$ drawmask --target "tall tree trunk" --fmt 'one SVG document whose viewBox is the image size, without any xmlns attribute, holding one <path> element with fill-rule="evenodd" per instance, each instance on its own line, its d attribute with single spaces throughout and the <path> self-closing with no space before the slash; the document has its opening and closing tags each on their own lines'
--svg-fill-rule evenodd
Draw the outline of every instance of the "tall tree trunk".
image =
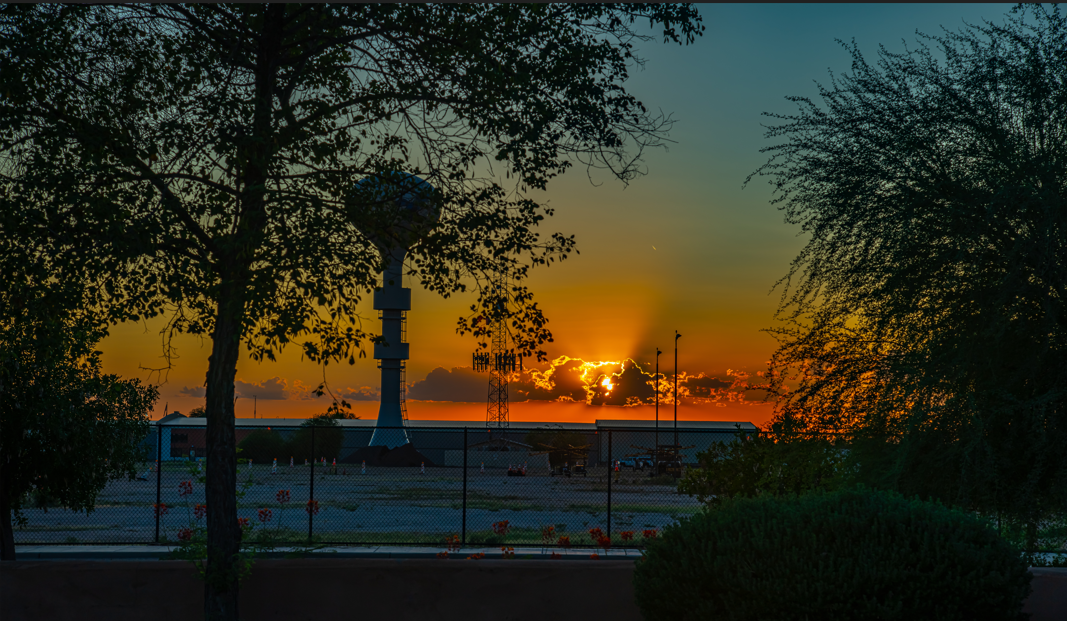
<svg viewBox="0 0 1067 621">
<path fill-rule="evenodd" d="M 241 327 L 244 309 L 243 283 L 225 279 L 220 289 L 212 352 L 209 362 L 206 397 L 207 434 L 206 441 L 207 459 L 206 482 L 207 517 L 207 556 L 208 568 L 205 584 L 205 619 L 212 621 L 236 621 L 238 617 L 237 555 L 239 551 L 241 534 L 237 519 L 236 496 L 237 465 L 236 458 L 234 396 L 234 383 L 241 339 Z"/>
<path fill-rule="evenodd" d="M 11 519 L 11 508 L 8 496 L 10 487 L 7 482 L 8 470 L 4 466 L 6 455 L 0 455 L 0 561 L 12 561 L 16 560 Z"/>
<path fill-rule="evenodd" d="M 236 512 L 236 463 L 234 383 L 242 333 L 245 299 L 255 255 L 262 246 L 266 217 L 266 188 L 273 135 L 271 123 L 277 67 L 274 60 L 279 51 L 285 6 L 272 4 L 267 6 L 256 52 L 255 97 L 251 134 L 238 142 L 238 215 L 235 229 L 217 263 L 222 268 L 212 354 L 209 364 L 207 387 L 207 431 L 208 575 L 205 584 L 205 618 L 210 621 L 238 621 L 238 557 L 241 535 Z"/>
</svg>

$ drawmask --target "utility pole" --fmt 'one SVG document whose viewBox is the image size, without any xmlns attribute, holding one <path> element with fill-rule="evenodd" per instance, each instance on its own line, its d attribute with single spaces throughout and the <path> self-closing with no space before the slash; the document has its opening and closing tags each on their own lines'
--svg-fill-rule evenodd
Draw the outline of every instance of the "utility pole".
<svg viewBox="0 0 1067 621">
<path fill-rule="evenodd" d="M 662 353 L 657 346 L 656 351 L 655 393 L 655 416 L 656 420 L 655 427 L 655 434 L 654 469 L 654 473 L 658 473 L 659 442 L 658 438 L 659 418 L 658 410 L 659 406 L 659 357 Z"/>
<path fill-rule="evenodd" d="M 678 339 L 682 336 L 676 329 L 675 344 L 675 355 L 674 400 L 674 444 L 677 451 L 679 444 L 677 422 L 678 398 Z"/>
</svg>

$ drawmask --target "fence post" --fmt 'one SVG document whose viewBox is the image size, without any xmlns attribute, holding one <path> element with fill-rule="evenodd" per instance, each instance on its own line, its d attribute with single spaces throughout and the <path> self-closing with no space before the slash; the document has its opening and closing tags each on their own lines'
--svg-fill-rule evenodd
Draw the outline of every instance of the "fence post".
<svg viewBox="0 0 1067 621">
<path fill-rule="evenodd" d="M 606 536 L 610 538 L 611 536 L 611 520 L 612 498 L 612 477 L 614 462 L 612 456 L 612 430 L 608 430 L 608 476 L 607 499 L 607 531 Z"/>
<path fill-rule="evenodd" d="M 314 498 L 314 477 L 315 461 L 314 454 L 315 426 L 311 425 L 311 447 L 310 452 L 311 456 L 310 461 L 311 466 L 310 471 L 309 500 L 307 507 L 308 519 L 308 542 L 312 543 L 313 523 L 313 513 L 312 506 Z"/>
<path fill-rule="evenodd" d="M 464 546 L 466 542 L 466 523 L 467 485 L 467 480 L 468 434 L 467 426 L 463 428 L 463 462 L 462 466 L 463 470 L 462 489 L 462 506 L 461 541 Z"/>
<path fill-rule="evenodd" d="M 159 505 L 161 501 L 161 474 L 162 466 L 161 453 L 162 431 L 162 425 L 157 422 L 157 458 L 156 462 L 157 480 L 156 508 L 155 515 L 155 543 L 158 544 L 160 537 L 160 516 Z"/>
</svg>

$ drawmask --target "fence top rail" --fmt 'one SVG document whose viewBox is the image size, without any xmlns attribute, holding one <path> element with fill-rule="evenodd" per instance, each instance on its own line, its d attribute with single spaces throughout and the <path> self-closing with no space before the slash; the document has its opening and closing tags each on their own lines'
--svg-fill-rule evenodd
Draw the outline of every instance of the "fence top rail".
<svg viewBox="0 0 1067 621">
<path fill-rule="evenodd" d="M 615 431 L 626 432 L 656 432 L 655 421 L 597 421 L 593 423 L 553 423 L 525 422 L 513 423 L 506 428 L 487 427 L 484 421 L 461 421 L 409 420 L 404 426 L 380 426 L 384 429 L 403 428 L 418 432 L 448 431 L 461 432 L 465 429 L 471 431 L 515 433 L 542 430 L 557 430 L 587 432 Z M 304 427 L 336 428 L 371 431 L 378 427 L 376 419 L 346 419 L 336 420 L 336 425 L 307 425 L 304 419 L 236 419 L 235 428 L 246 429 L 296 429 Z M 719 433 L 736 433 L 738 424 L 744 432 L 759 432 L 758 428 L 750 422 L 679 421 L 677 428 L 672 422 L 661 422 L 658 428 L 660 432 L 676 430 L 690 432 Z M 206 428 L 206 418 L 184 418 L 154 423 L 167 428 Z"/>
</svg>

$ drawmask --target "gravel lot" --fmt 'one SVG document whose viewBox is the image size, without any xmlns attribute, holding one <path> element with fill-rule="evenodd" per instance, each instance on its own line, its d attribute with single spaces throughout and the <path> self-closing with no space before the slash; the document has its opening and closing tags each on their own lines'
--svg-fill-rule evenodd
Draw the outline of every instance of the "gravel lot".
<svg viewBox="0 0 1067 621">
<path fill-rule="evenodd" d="M 338 469 L 315 467 L 314 496 L 321 510 L 313 518 L 313 540 L 325 543 L 442 543 L 447 535 L 460 533 L 463 526 L 463 478 L 461 468 L 439 468 L 372 468 L 362 475 L 358 466 Z M 530 472 L 524 477 L 509 477 L 501 470 L 468 469 L 466 524 L 467 543 L 492 542 L 492 525 L 506 519 L 512 529 L 507 543 L 541 543 L 541 527 L 552 525 L 558 535 L 569 535 L 573 544 L 590 544 L 589 528 L 607 529 L 607 470 L 592 467 L 588 477 L 562 477 Z M 150 543 L 155 541 L 156 473 L 149 473 L 146 481 L 112 481 L 98 497 L 95 511 L 79 514 L 58 507 L 26 510 L 27 526 L 14 529 L 16 543 Z M 305 507 L 311 492 L 310 468 L 301 465 L 290 469 L 287 464 L 272 475 L 268 465 L 241 466 L 238 487 L 246 489 L 237 513 L 255 523 L 254 540 L 266 536 L 306 542 L 309 522 Z M 646 472 L 623 471 L 612 484 L 611 532 L 635 531 L 638 542 L 644 529 L 661 529 L 678 518 L 694 513 L 699 506 L 695 499 L 677 493 L 668 480 L 651 480 Z M 178 529 L 197 522 L 191 508 L 204 501 L 204 486 L 189 475 L 184 464 L 166 463 L 161 477 L 160 498 L 169 508 L 160 520 L 160 541 L 174 541 Z M 179 496 L 179 482 L 192 480 L 193 494 Z M 279 490 L 289 490 L 290 501 L 281 504 L 276 497 Z M 259 509 L 270 509 L 270 521 L 259 521 Z M 621 543 L 616 533 L 612 542 Z"/>
</svg>

